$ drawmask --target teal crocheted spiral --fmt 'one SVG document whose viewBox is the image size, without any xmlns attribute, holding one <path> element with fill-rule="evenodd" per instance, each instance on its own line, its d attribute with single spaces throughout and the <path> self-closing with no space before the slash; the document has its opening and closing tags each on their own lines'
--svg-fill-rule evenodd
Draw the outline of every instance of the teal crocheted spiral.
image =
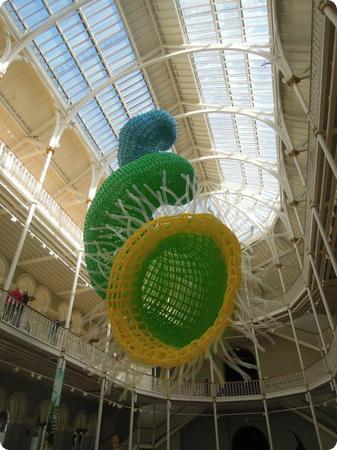
<svg viewBox="0 0 337 450">
<path fill-rule="evenodd" d="M 119 138 L 118 161 L 120 167 L 125 165 L 135 160 L 148 153 L 168 150 L 175 142 L 177 134 L 176 121 L 170 114 L 163 110 L 154 110 L 135 117 L 128 121 L 121 130 Z"/>
</svg>

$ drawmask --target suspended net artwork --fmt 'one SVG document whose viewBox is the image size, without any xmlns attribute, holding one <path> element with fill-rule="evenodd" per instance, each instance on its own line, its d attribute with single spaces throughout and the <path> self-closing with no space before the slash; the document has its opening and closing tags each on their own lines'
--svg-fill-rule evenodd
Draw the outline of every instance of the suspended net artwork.
<svg viewBox="0 0 337 450">
<path fill-rule="evenodd" d="M 187 160 L 171 152 L 162 153 L 173 145 L 177 135 L 175 121 L 166 111 L 154 110 L 131 119 L 121 131 L 118 153 L 119 169 L 111 174 L 99 189 L 87 214 L 84 230 L 85 249 L 87 268 L 92 284 L 106 304 L 114 338 L 114 349 L 123 352 L 130 361 L 164 369 L 175 368 L 181 372 L 195 373 L 201 365 L 204 358 L 212 359 L 212 354 L 221 348 L 225 360 L 240 371 L 236 356 L 227 347 L 223 338 L 229 328 L 235 327 L 233 319 L 234 313 L 241 319 L 240 332 L 253 339 L 247 323 L 247 303 L 244 292 L 239 291 L 241 283 L 241 266 L 247 263 L 245 255 L 242 261 L 240 245 L 236 237 L 223 223 L 221 214 L 215 215 L 198 194 L 198 185 L 193 167 Z"/>
</svg>

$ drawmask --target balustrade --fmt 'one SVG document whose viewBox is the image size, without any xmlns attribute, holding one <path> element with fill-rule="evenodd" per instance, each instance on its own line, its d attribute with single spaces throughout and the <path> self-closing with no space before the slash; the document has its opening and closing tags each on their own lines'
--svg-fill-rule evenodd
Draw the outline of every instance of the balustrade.
<svg viewBox="0 0 337 450">
<path fill-rule="evenodd" d="M 38 181 L 25 167 L 7 147 L 0 139 L 0 172 L 21 190 L 26 197 L 31 200 L 38 185 Z M 48 219 L 59 230 L 72 242 L 75 240 L 76 244 L 80 246 L 82 239 L 82 231 L 71 219 L 55 200 L 42 188 L 38 196 L 38 208 Z"/>
<path fill-rule="evenodd" d="M 86 366 L 88 370 L 100 374 L 104 371 L 108 380 L 113 383 L 125 386 L 132 386 L 142 392 L 157 394 L 164 397 L 168 394 L 175 397 L 216 398 L 220 400 L 227 398 L 240 398 L 261 397 L 261 387 L 267 395 L 275 396 L 293 392 L 295 390 L 305 390 L 303 373 L 298 371 L 256 380 L 219 383 L 204 383 L 190 382 L 176 383 L 154 377 L 143 369 L 136 367 L 130 367 L 126 362 L 119 360 L 111 354 L 106 354 L 80 337 L 49 319 L 28 306 L 21 303 L 12 298 L 4 291 L 0 291 L 0 323 L 9 325 L 24 335 L 28 335 L 41 343 L 45 344 L 59 351 L 64 350 L 66 357 L 80 362 Z M 305 375 L 309 384 L 317 384 L 327 375 L 323 359 L 305 369 Z M 335 333 L 328 357 L 331 362 L 336 361 L 337 357 L 337 342 Z"/>
</svg>

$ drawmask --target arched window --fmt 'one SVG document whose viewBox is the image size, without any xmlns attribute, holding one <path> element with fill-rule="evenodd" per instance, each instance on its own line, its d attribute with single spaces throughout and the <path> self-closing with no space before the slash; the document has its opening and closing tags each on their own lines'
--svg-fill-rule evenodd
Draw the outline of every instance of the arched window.
<svg viewBox="0 0 337 450">
<path fill-rule="evenodd" d="M 253 353 L 249 350 L 245 348 L 239 348 L 234 350 L 239 359 L 244 362 L 249 364 L 256 365 L 256 359 Z M 225 378 L 226 382 L 233 381 L 242 381 L 242 375 L 236 371 L 232 368 L 225 364 L 224 365 Z M 245 373 L 250 376 L 252 380 L 256 380 L 259 378 L 257 369 L 253 368 L 248 368 L 240 366 Z"/>
<path fill-rule="evenodd" d="M 232 450 L 269 450 L 269 446 L 266 438 L 264 434 L 258 428 L 251 426 L 247 426 L 239 429 L 235 434 L 232 441 Z"/>
</svg>

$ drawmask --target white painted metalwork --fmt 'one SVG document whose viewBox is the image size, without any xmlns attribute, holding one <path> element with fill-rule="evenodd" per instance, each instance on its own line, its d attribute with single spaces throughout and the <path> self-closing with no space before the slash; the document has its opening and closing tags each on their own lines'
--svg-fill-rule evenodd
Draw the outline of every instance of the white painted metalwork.
<svg viewBox="0 0 337 450">
<path fill-rule="evenodd" d="M 98 409 L 97 416 L 97 420 L 95 434 L 95 439 L 94 450 L 99 450 L 99 444 L 101 427 L 103 408 L 105 393 L 106 393 L 107 381 L 105 376 L 101 379 L 100 396 Z M 110 322 L 107 326 L 106 340 L 105 344 L 105 348 L 104 350 L 106 354 L 108 353 L 109 349 L 110 338 L 111 332 L 111 327 Z"/>
<path fill-rule="evenodd" d="M 5 290 L 9 290 L 11 286 L 13 279 L 26 238 L 38 203 L 38 198 L 44 183 L 53 153 L 53 149 L 49 149 L 37 184 L 34 192 L 31 204 L 29 208 L 28 214 L 17 245 L 6 280 L 4 287 Z"/>
<path fill-rule="evenodd" d="M 293 318 L 291 309 L 289 307 L 288 312 L 289 316 L 292 330 L 294 337 L 295 343 L 300 364 L 301 369 L 303 374 L 304 383 L 308 389 L 305 395 L 308 397 L 311 411 L 312 417 L 314 424 L 319 447 L 320 450 L 323 450 L 322 442 L 319 430 L 318 424 L 314 407 L 310 390 L 309 389 L 308 382 L 306 378 L 306 374 L 302 354 L 298 340 L 296 329 Z"/>
<path fill-rule="evenodd" d="M 213 414 L 214 426 L 215 436 L 216 450 L 220 450 L 219 440 L 218 421 L 217 412 L 216 397 L 216 393 L 212 391 L 212 396 L 214 396 L 213 403 L 212 401 L 213 409 Z M 211 386 L 211 390 L 213 390 L 214 385 L 215 381 L 214 374 L 214 370 L 211 359 L 210 362 L 210 370 Z"/>
<path fill-rule="evenodd" d="M 316 136 L 321 147 L 327 160 L 336 179 L 337 179 L 337 166 L 336 162 L 332 156 L 331 154 L 331 150 L 329 149 L 321 132 L 316 132 Z"/>
<path fill-rule="evenodd" d="M 321 5 L 320 6 L 320 10 L 333 24 L 337 29 L 337 11 L 336 4 L 331 1 L 322 1 Z"/>
<path fill-rule="evenodd" d="M 34 177 L 5 145 L 0 139 L 0 173 L 4 176 L 24 194 L 28 201 L 32 201 L 34 194 L 38 189 L 39 181 Z M 67 240 L 80 247 L 82 239 L 82 230 L 77 226 L 43 187 L 41 187 L 38 197 L 37 209 L 53 224 L 57 227 L 58 231 L 62 233 Z"/>
<path fill-rule="evenodd" d="M 113 69 L 107 62 L 107 56 L 102 48 L 100 39 L 96 34 L 96 27 L 98 32 L 104 21 L 100 19 L 94 27 L 91 18 L 95 13 L 89 5 L 85 5 L 81 8 L 77 9 L 81 22 L 91 37 L 93 47 L 100 57 L 106 76 L 98 77 L 94 84 L 89 79 L 89 75 L 83 67 L 77 49 L 77 44 L 72 42 L 72 37 L 70 32 L 77 24 L 74 13 L 70 16 L 74 22 L 63 20 L 54 21 L 58 33 L 62 38 L 83 79 L 90 85 L 90 92 L 83 97 L 77 99 L 75 94 L 68 92 L 65 86 L 61 86 L 71 103 L 68 113 L 57 127 L 53 136 L 52 145 L 57 146 L 64 130 L 75 117 L 77 121 L 79 113 L 82 121 L 82 107 L 91 118 L 91 100 L 96 99 L 94 103 L 98 101 L 101 108 L 101 113 L 107 117 L 98 98 L 105 89 L 112 85 L 119 97 L 127 117 L 132 113 L 127 102 L 123 98 L 120 82 L 121 77 L 128 78 L 133 71 L 141 69 L 146 73 L 146 67 L 184 55 L 195 59 L 197 55 L 210 54 L 217 52 L 222 55 L 233 54 L 235 59 L 237 54 L 244 55 L 245 67 L 245 75 L 249 81 L 250 107 L 265 103 L 271 105 L 272 92 L 268 93 L 269 99 L 263 94 L 264 101 L 258 96 L 257 79 L 254 74 L 258 71 L 259 62 L 267 61 L 266 68 L 270 62 L 277 65 L 281 71 L 285 71 L 283 59 L 275 56 L 270 48 L 268 27 L 264 18 L 263 34 L 256 38 L 249 25 L 250 19 L 242 14 L 241 21 L 247 21 L 247 27 L 240 26 L 241 39 L 237 39 L 232 36 L 230 42 L 226 37 L 225 30 L 221 29 L 217 32 L 218 40 L 205 41 L 201 39 L 196 42 L 188 38 L 183 45 L 173 51 L 168 47 L 170 53 L 162 55 L 151 60 L 139 61 L 139 55 L 124 66 Z M 40 50 L 58 80 L 59 84 L 63 82 L 60 76 L 56 73 L 59 69 L 53 58 L 47 55 L 48 50 L 46 46 L 56 41 L 56 35 L 47 35 L 42 27 L 47 26 L 44 21 L 38 28 L 43 33 L 37 36 L 34 42 Z M 247 167 L 244 162 L 240 162 L 241 171 L 246 183 L 254 179 L 266 182 L 259 168 Z M 230 79 L 231 75 L 230 71 L 231 57 L 227 56 L 226 62 L 221 63 L 225 74 Z M 228 82 L 228 92 L 231 97 L 231 105 L 236 108 L 235 92 Z M 26 26 L 30 26 L 20 8 L 14 12 Z M 254 116 L 250 116 L 253 120 L 254 135 L 260 135 L 260 131 L 254 121 L 258 118 Z M 50 6 L 46 9 L 54 17 L 61 12 Z M 219 15 L 215 5 L 210 4 L 213 19 Z M 106 8 L 107 14 L 110 11 L 108 7 L 97 4 L 96 8 Z M 242 119 L 232 117 L 238 130 L 238 122 Z M 114 136 L 119 128 L 111 124 Z M 261 16 L 267 17 L 266 12 L 260 8 Z M 82 32 L 80 29 L 76 38 L 80 41 Z M 267 148 L 258 142 L 256 148 Z M 112 15 L 115 19 L 119 15 L 111 10 Z M 15 0 L 11 0 L 8 4 L 15 5 Z M 186 22 L 186 16 L 178 18 Z M 80 90 L 85 93 L 85 88 Z M 101 121 L 102 127 L 105 120 Z M 266 80 L 264 75 L 264 86 Z M 39 30 L 35 30 L 37 35 Z M 113 160 L 112 165 L 116 165 Z M 98 111 L 95 117 L 99 115 Z"/>
<path fill-rule="evenodd" d="M 15 47 L 11 48 L 9 52 L 5 52 L 3 56 L 0 59 L 0 75 L 3 76 L 6 72 L 11 62 L 15 60 L 18 56 L 20 52 L 26 48 L 32 41 L 41 34 L 55 25 L 59 21 L 60 21 L 68 16 L 76 10 L 94 1 L 92 0 L 78 0 L 69 6 L 61 10 L 53 15 L 39 26 L 32 31 L 26 33 L 20 43 Z M 5 1 L 0 2 L 0 7 L 4 2 Z"/>
<path fill-rule="evenodd" d="M 286 145 L 287 147 L 291 147 L 287 136 L 284 130 L 269 118 L 274 114 L 269 111 L 257 110 L 253 110 L 248 108 L 240 107 L 228 107 L 221 105 L 213 105 L 201 104 L 202 108 L 191 111 L 186 112 L 175 116 L 177 120 L 184 117 L 192 117 L 196 115 L 203 114 L 210 114 L 214 113 L 235 114 L 246 116 L 251 118 L 262 122 L 273 129 Z M 197 105 L 188 105 L 191 106 L 199 106 Z"/>
<path fill-rule="evenodd" d="M 321 235 L 323 240 L 332 265 L 336 275 L 337 277 L 337 263 L 335 255 L 331 247 L 331 245 L 327 236 L 323 225 L 319 216 L 318 210 L 316 206 L 313 205 L 311 208 L 313 213 L 313 215 L 318 226 Z"/>
<path fill-rule="evenodd" d="M 241 161 L 250 164 L 252 164 L 264 170 L 270 174 L 276 179 L 279 184 L 283 186 L 284 190 L 288 193 L 288 197 L 292 198 L 289 190 L 289 186 L 286 184 L 285 180 L 282 180 L 281 175 L 275 170 L 275 166 L 267 161 L 257 159 L 246 156 L 239 153 L 224 153 L 214 150 L 214 153 L 208 156 L 203 156 L 196 158 L 191 159 L 188 161 L 192 164 L 204 161 L 213 160 L 226 160 Z"/>
<path fill-rule="evenodd" d="M 170 416 L 171 402 L 168 398 L 166 401 L 166 450 L 170 450 Z"/>
<path fill-rule="evenodd" d="M 143 372 L 137 372 L 125 363 L 87 343 L 82 337 L 77 336 L 60 326 L 56 335 L 52 331 L 54 327 L 54 323 L 31 308 L 23 305 L 20 323 L 17 327 L 17 308 L 14 302 L 6 301 L 8 294 L 0 290 L 0 327 L 7 326 L 6 331 L 15 333 L 17 337 L 21 337 L 33 345 L 43 345 L 46 350 L 59 352 L 63 348 L 66 359 L 82 366 L 100 375 L 105 372 L 108 379 L 112 382 L 122 386 L 128 382 L 128 377 L 132 377 L 136 382 L 136 388 L 139 393 L 144 393 L 151 396 L 167 397 L 167 386 L 152 376 Z M 262 380 L 256 380 L 240 382 L 215 383 L 214 388 L 217 400 L 223 402 L 237 399 L 254 400 L 262 398 L 260 387 L 262 382 L 266 398 L 285 395 L 290 393 L 305 392 L 305 386 L 302 371 L 272 377 Z M 211 400 L 209 387 L 208 383 L 185 382 L 178 386 L 170 382 L 171 399 L 200 400 L 204 399 Z M 319 361 L 312 366 L 305 369 L 309 385 L 312 384 L 316 387 L 330 381 L 332 375 L 326 373 L 323 361 Z M 337 335 L 335 334 L 328 352 L 327 360 L 334 373 L 336 373 Z"/>
<path fill-rule="evenodd" d="M 313 258 L 312 254 L 308 253 L 308 256 L 314 275 L 321 297 L 326 313 L 331 330 L 334 330 L 335 325 L 332 316 L 328 302 L 321 282 L 319 274 L 317 270 L 316 264 Z"/>
<path fill-rule="evenodd" d="M 136 393 L 132 390 L 131 393 L 131 405 L 130 412 L 129 431 L 128 446 L 128 450 L 132 450 L 133 446 L 133 425 L 134 419 L 135 399 Z"/>
<path fill-rule="evenodd" d="M 268 411 L 268 406 L 266 400 L 265 392 L 265 388 L 264 384 L 260 382 L 260 390 L 261 390 L 264 413 L 267 429 L 269 445 L 271 450 L 274 450 L 273 440 Z M 254 325 L 252 328 L 253 335 L 255 339 L 254 340 L 254 347 L 258 372 L 260 380 L 262 379 L 262 376 L 260 359 L 258 347 L 255 335 Z"/>
</svg>

